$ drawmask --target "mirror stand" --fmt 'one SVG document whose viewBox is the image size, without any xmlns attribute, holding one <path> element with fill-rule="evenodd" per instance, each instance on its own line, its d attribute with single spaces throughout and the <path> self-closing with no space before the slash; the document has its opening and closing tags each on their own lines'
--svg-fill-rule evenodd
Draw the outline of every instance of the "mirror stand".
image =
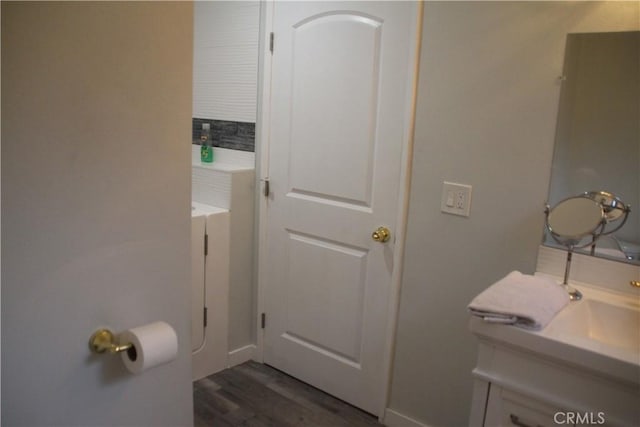
<svg viewBox="0 0 640 427">
<path fill-rule="evenodd" d="M 568 284 L 572 258 L 574 247 L 567 247 L 567 256 L 565 268 L 564 277 L 562 285 L 565 289 L 568 294 L 571 301 L 577 301 L 582 299 L 582 293 Z"/>
</svg>

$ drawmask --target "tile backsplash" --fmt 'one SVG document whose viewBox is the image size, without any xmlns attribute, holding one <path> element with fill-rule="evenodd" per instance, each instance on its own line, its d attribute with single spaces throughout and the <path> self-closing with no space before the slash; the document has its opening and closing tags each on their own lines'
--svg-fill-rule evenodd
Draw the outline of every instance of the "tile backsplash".
<svg viewBox="0 0 640 427">
<path fill-rule="evenodd" d="M 201 143 L 200 137 L 202 130 L 202 123 L 210 123 L 210 133 L 213 147 L 218 147 L 237 150 L 255 152 L 255 123 L 240 122 L 208 119 L 192 118 L 192 143 L 198 145 Z"/>
</svg>

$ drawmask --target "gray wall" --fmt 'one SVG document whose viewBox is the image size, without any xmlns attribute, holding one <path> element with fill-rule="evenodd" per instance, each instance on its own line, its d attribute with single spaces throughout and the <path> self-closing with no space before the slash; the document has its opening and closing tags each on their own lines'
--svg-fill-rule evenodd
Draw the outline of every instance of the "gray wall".
<svg viewBox="0 0 640 427">
<path fill-rule="evenodd" d="M 180 2 L 2 2 L 2 425 L 185 426 L 193 423 L 191 374 L 190 317 L 190 149 L 192 85 L 192 3 Z M 107 326 L 117 332 L 159 320 L 167 321 L 178 332 L 178 359 L 135 376 L 127 372 L 119 356 L 90 355 L 87 343 L 93 330 Z"/>
<path fill-rule="evenodd" d="M 513 269 L 531 274 L 534 270 L 538 245 L 542 237 L 543 207 L 547 197 L 559 94 L 557 77 L 561 75 L 566 34 L 570 32 L 607 31 L 637 29 L 640 21 L 638 3 L 608 2 L 426 2 L 425 7 L 409 219 L 390 403 L 391 409 L 431 426 L 461 426 L 467 424 L 471 393 L 471 373 L 476 357 L 476 342 L 468 331 L 466 305 L 476 294 Z M 446 180 L 473 185 L 471 216 L 466 218 L 441 214 L 439 208 L 442 183 Z"/>
</svg>

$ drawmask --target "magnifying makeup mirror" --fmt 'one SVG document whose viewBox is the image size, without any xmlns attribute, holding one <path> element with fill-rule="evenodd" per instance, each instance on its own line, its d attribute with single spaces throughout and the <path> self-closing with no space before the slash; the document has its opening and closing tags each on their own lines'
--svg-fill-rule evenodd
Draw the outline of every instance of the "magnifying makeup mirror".
<svg viewBox="0 0 640 427">
<path fill-rule="evenodd" d="M 552 208 L 547 204 L 545 211 L 545 222 L 546 228 L 552 238 L 558 243 L 567 248 L 567 258 L 564 276 L 563 285 L 569 294 L 571 300 L 581 300 L 581 293 L 568 284 L 572 256 L 575 249 L 591 246 L 592 255 L 595 250 L 596 240 L 602 236 L 616 232 L 625 224 L 631 210 L 620 198 L 609 192 L 603 191 L 590 191 L 562 200 Z"/>
<path fill-rule="evenodd" d="M 565 199 L 552 208 L 548 204 L 545 210 L 546 219 L 545 224 L 548 231 L 554 240 L 567 248 L 567 258 L 564 277 L 562 285 L 566 288 L 571 300 L 579 300 L 582 296 L 580 292 L 568 285 L 572 256 L 575 249 L 593 245 L 595 241 L 603 232 L 607 222 L 605 208 L 595 197 L 591 197 L 588 192 L 583 194 Z"/>
<path fill-rule="evenodd" d="M 559 202 L 553 209 L 549 209 L 546 220 L 548 229 L 552 237 L 559 243 L 565 246 L 573 248 L 587 246 L 592 243 L 590 239 L 586 245 L 580 245 L 584 238 L 599 235 L 606 223 L 606 217 L 605 212 L 601 204 L 591 199 L 581 195 L 581 196 L 572 197 Z"/>
</svg>

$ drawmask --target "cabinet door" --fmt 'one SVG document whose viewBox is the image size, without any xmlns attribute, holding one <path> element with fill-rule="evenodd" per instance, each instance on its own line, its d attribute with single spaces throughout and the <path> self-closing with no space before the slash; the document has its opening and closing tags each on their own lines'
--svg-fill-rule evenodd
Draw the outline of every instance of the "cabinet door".
<svg viewBox="0 0 640 427">
<path fill-rule="evenodd" d="M 192 271 L 191 286 L 192 302 L 191 342 L 192 353 L 201 348 L 204 343 L 204 326 L 203 317 L 205 302 L 205 257 L 204 250 L 205 228 L 205 223 L 206 217 L 202 215 L 192 217 L 191 226 L 191 257 Z"/>
<path fill-rule="evenodd" d="M 484 425 L 488 427 L 504 426 L 515 427 L 550 427 L 560 425 L 555 421 L 554 417 L 558 417 L 563 426 L 574 426 L 574 424 L 566 423 L 562 415 L 566 411 L 558 407 L 532 399 L 528 397 L 497 386 L 492 386 L 490 391 Z"/>
</svg>

